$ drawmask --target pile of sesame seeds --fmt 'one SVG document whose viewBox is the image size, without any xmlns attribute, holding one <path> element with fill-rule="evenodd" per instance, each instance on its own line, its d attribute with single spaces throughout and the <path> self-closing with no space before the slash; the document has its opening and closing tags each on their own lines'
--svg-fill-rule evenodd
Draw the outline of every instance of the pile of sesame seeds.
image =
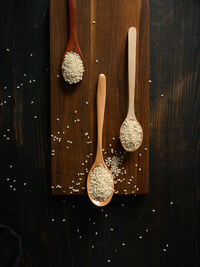
<svg viewBox="0 0 200 267">
<path fill-rule="evenodd" d="M 89 192 L 92 198 L 97 201 L 104 201 L 109 197 L 110 197 L 113 191 L 113 180 L 111 175 L 105 167 L 101 164 L 98 165 L 98 166 L 93 169 L 90 175 L 90 179 L 89 186 L 88 185 Z"/>
<path fill-rule="evenodd" d="M 142 141 L 143 133 L 142 129 L 139 123 L 132 118 L 125 120 L 121 127 L 120 134 L 120 139 L 122 144 L 127 150 L 132 151 L 136 150 L 140 145 Z"/>
<path fill-rule="evenodd" d="M 62 66 L 64 80 L 70 84 L 75 84 L 81 81 L 83 77 L 83 75 L 84 69 L 82 60 L 79 54 L 78 54 L 74 52 L 67 52 L 65 55 L 64 60 Z"/>
</svg>

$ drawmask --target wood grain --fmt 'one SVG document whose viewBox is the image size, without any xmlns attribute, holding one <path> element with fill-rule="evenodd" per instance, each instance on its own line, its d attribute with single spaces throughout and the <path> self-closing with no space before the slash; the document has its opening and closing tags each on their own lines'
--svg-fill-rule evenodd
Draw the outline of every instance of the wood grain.
<svg viewBox="0 0 200 267">
<path fill-rule="evenodd" d="M 60 68 L 65 47 L 68 41 L 68 9 L 66 0 L 57 1 L 52 0 L 50 8 L 50 23 L 51 95 L 51 134 L 52 158 L 51 162 L 52 168 L 52 193 L 57 194 L 84 194 L 87 174 L 95 159 L 96 141 L 96 88 L 99 73 L 105 73 L 107 80 L 107 94 L 103 138 L 104 158 L 115 156 L 123 157 L 123 163 L 118 167 L 122 168 L 122 172 L 115 180 L 115 193 L 122 194 L 144 194 L 148 192 L 149 152 L 148 132 L 149 100 L 148 84 L 149 78 L 149 11 L 147 1 L 139 0 L 135 1 L 129 0 L 113 1 L 115 0 L 89 1 L 76 0 L 77 16 L 77 35 L 85 62 L 85 71 L 83 81 L 77 85 L 71 86 L 64 82 L 60 74 Z M 132 26 L 136 27 L 138 33 L 137 40 L 136 87 L 135 103 L 136 115 L 144 131 L 143 145 L 135 152 L 125 154 L 119 140 L 119 129 L 127 114 L 128 104 L 127 41 L 128 29 Z"/>
</svg>

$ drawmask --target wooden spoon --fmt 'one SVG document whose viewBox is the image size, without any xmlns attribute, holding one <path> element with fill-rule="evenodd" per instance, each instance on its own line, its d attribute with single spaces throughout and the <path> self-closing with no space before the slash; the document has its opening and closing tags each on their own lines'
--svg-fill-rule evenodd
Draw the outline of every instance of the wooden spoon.
<svg viewBox="0 0 200 267">
<path fill-rule="evenodd" d="M 138 123 L 141 128 L 142 134 L 141 142 L 139 144 L 134 150 L 130 150 L 122 144 L 122 140 L 121 143 L 124 149 L 128 152 L 132 152 L 138 149 L 141 145 L 143 141 L 143 131 L 141 126 L 137 119 L 136 119 L 134 102 L 135 94 L 135 86 L 136 66 L 136 35 L 137 35 L 135 26 L 128 29 L 128 77 L 129 97 L 129 102 L 127 115 L 125 120 L 123 123 L 127 120 L 131 119 Z M 120 130 L 120 141 L 121 139 L 121 132 L 123 124 L 122 123 Z"/>
<path fill-rule="evenodd" d="M 74 52 L 80 55 L 80 56 L 82 60 L 84 66 L 84 61 L 82 53 L 80 48 L 79 45 L 76 32 L 76 0 L 68 0 L 69 13 L 69 17 L 70 29 L 69 39 L 66 50 L 65 49 L 64 55 L 62 61 L 62 65 L 64 61 L 64 58 L 67 52 Z M 62 68 L 62 75 L 63 73 L 64 72 Z"/>
<path fill-rule="evenodd" d="M 87 180 L 87 189 L 88 195 L 92 203 L 100 207 L 104 206 L 108 204 L 112 198 L 114 190 L 114 182 L 113 185 L 113 189 L 112 193 L 106 200 L 101 202 L 96 200 L 92 198 L 89 191 L 90 175 L 94 168 L 98 166 L 100 164 L 102 164 L 105 169 L 110 173 L 112 180 L 113 178 L 111 174 L 104 161 L 102 151 L 102 142 L 103 126 L 104 116 L 106 97 L 106 78 L 104 74 L 100 74 L 99 77 L 98 81 L 97 98 L 97 145 L 96 158 L 94 163 L 89 172 Z"/>
</svg>

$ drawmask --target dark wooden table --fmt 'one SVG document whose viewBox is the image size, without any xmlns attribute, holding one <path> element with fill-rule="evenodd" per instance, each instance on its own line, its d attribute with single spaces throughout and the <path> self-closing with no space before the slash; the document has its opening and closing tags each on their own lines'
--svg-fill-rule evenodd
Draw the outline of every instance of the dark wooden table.
<svg viewBox="0 0 200 267">
<path fill-rule="evenodd" d="M 151 78 L 150 91 L 150 192 L 148 196 L 132 197 L 115 197 L 110 205 L 103 209 L 98 209 L 90 204 L 86 197 L 53 197 L 50 193 L 50 99 L 49 68 L 49 0 L 1 0 L 0 7 L 0 134 L 1 159 L 0 180 L 0 222 L 11 227 L 22 239 L 23 253 L 19 266 L 50 267 L 78 266 L 86 267 L 115 266 L 124 267 L 152 267 L 187 266 L 198 267 L 200 263 L 199 251 L 200 227 L 200 92 L 200 0 L 150 0 L 151 19 L 150 30 L 151 37 L 150 44 Z"/>
</svg>

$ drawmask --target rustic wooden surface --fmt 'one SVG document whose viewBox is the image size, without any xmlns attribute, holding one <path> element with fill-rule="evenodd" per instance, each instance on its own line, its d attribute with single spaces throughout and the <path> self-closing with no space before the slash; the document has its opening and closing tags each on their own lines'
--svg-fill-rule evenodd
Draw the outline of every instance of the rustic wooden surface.
<svg viewBox="0 0 200 267">
<path fill-rule="evenodd" d="M 51 90 L 51 136 L 52 158 L 51 162 L 52 178 L 52 192 L 59 195 L 78 194 L 85 194 L 86 178 L 95 158 L 96 144 L 96 91 L 98 75 L 104 73 L 107 79 L 107 91 L 103 138 L 104 158 L 124 155 L 123 161 L 118 167 L 123 170 L 115 179 L 115 194 L 144 194 L 148 192 L 149 165 L 149 50 L 149 11 L 148 0 L 100 0 L 76 0 L 77 22 L 77 36 L 84 57 L 85 71 L 83 81 L 74 87 L 64 82 L 60 69 L 64 52 L 69 38 L 68 7 L 66 0 L 52 0 L 50 7 L 50 72 L 51 80 L 50 84 Z M 136 152 L 125 154 L 119 140 L 119 131 L 128 111 L 128 87 L 127 56 L 128 44 L 127 40 L 128 30 L 131 26 L 137 27 L 137 57 L 136 80 L 136 115 L 143 128 L 144 138 L 141 146 Z M 89 136 L 84 136 L 87 131 Z M 72 140 L 72 144 L 67 143 Z M 76 122 L 77 118 L 81 121 Z M 91 152 L 91 156 L 87 157 Z"/>
<path fill-rule="evenodd" d="M 200 204 L 199 200 L 200 184 L 200 152 L 199 148 L 200 90 L 199 66 L 200 58 L 200 0 L 150 0 L 150 80 L 150 149 L 150 192 L 145 196 L 114 196 L 110 205 L 102 210 L 93 207 L 85 196 L 57 197 L 51 195 L 50 188 L 50 111 L 49 50 L 49 0 L 20 1 L 16 0 L 1 0 L 0 5 L 0 117 L 0 134 L 1 156 L 0 183 L 0 222 L 8 225 L 22 237 L 23 253 L 19 267 L 77 267 L 81 266 L 88 267 L 116 266 L 123 267 L 167 267 L 171 266 L 182 267 L 199 267 L 200 263 Z"/>
</svg>

